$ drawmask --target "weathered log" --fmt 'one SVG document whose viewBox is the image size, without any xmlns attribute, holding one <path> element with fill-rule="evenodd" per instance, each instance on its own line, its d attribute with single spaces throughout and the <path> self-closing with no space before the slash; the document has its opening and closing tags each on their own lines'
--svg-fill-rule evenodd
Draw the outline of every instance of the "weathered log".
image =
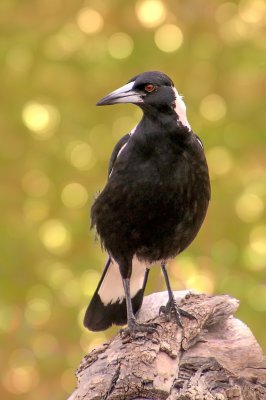
<svg viewBox="0 0 266 400">
<path fill-rule="evenodd" d="M 158 316 L 159 307 L 167 302 L 167 291 L 146 296 L 142 307 L 137 319 L 143 322 L 151 321 L 158 324 L 157 333 L 142 335 L 133 340 L 125 339 L 119 333 L 108 342 L 100 346 L 84 357 L 77 371 L 78 386 L 74 393 L 70 396 L 69 400 L 110 400 L 131 399 L 140 400 L 145 399 L 194 400 L 266 400 L 266 358 L 248 327 L 241 321 L 232 316 L 240 304 L 237 300 L 227 295 L 213 296 L 183 292 L 175 292 L 175 296 L 182 308 L 196 317 L 195 319 L 181 318 L 185 329 L 181 330 L 174 321 L 167 322 L 164 316 Z"/>
</svg>

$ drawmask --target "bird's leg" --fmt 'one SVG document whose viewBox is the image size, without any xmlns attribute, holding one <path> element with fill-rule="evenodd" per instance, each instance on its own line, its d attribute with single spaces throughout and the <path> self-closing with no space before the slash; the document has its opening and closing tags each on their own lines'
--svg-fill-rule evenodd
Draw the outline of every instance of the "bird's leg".
<svg viewBox="0 0 266 400">
<path fill-rule="evenodd" d="M 156 331 L 156 324 L 143 324 L 137 323 L 136 319 L 134 315 L 132 305 L 130 293 L 130 278 L 125 278 L 127 279 L 123 279 L 123 283 L 125 294 L 126 302 L 127 314 L 128 334 L 133 337 L 139 332 L 141 332 L 152 333 Z"/>
<path fill-rule="evenodd" d="M 169 298 L 168 302 L 167 302 L 166 306 L 161 306 L 159 310 L 159 314 L 161 313 L 165 314 L 167 321 L 171 321 L 172 315 L 175 319 L 177 324 L 182 328 L 183 328 L 181 317 L 182 316 L 188 317 L 188 318 L 192 319 L 196 318 L 193 315 L 182 309 L 178 307 L 178 306 L 174 297 L 172 288 L 171 287 L 166 267 L 166 263 L 162 262 L 161 267 L 165 280 L 168 292 Z"/>
</svg>

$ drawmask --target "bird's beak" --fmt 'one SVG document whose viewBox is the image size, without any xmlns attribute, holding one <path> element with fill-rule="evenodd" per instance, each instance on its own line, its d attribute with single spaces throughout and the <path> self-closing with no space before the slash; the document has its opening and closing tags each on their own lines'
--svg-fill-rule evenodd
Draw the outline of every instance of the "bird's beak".
<svg viewBox="0 0 266 400">
<path fill-rule="evenodd" d="M 112 92 L 100 100 L 96 103 L 97 106 L 108 105 L 110 105 L 118 103 L 131 103 L 136 104 L 143 103 L 143 100 L 141 95 L 136 91 L 131 88 L 134 86 L 134 82 L 129 82 L 127 84 Z"/>
</svg>

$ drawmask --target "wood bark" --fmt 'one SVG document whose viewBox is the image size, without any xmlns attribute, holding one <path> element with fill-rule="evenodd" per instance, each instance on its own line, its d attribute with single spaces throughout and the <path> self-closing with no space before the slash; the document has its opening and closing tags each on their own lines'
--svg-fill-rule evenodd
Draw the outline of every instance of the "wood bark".
<svg viewBox="0 0 266 400">
<path fill-rule="evenodd" d="M 174 321 L 167 322 L 164 315 L 158 316 L 159 307 L 166 303 L 168 297 L 166 291 L 145 297 L 144 302 L 138 317 L 141 322 L 149 322 L 158 323 L 157 333 L 149 334 L 142 334 L 133 340 L 123 337 L 120 332 L 109 341 L 100 346 L 84 357 L 76 373 L 78 385 L 74 393 L 70 396 L 69 400 L 126 400 L 130 399 L 141 400 L 147 399 L 188 400 L 266 400 L 266 358 L 248 327 L 242 322 L 232 316 L 240 304 L 237 300 L 227 295 L 212 296 L 204 294 L 196 294 L 188 292 L 175 292 L 175 296 L 180 306 L 197 318 L 193 319 L 182 317 L 183 330 L 179 328 Z"/>
</svg>

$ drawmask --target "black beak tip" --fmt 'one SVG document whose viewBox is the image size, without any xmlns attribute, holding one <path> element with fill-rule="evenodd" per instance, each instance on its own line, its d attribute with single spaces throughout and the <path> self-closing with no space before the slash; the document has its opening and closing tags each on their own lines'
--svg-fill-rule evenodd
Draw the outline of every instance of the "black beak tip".
<svg viewBox="0 0 266 400">
<path fill-rule="evenodd" d="M 108 105 L 112 104 L 112 99 L 109 98 L 109 96 L 107 96 L 99 100 L 96 104 L 96 106 L 101 106 Z"/>
</svg>

